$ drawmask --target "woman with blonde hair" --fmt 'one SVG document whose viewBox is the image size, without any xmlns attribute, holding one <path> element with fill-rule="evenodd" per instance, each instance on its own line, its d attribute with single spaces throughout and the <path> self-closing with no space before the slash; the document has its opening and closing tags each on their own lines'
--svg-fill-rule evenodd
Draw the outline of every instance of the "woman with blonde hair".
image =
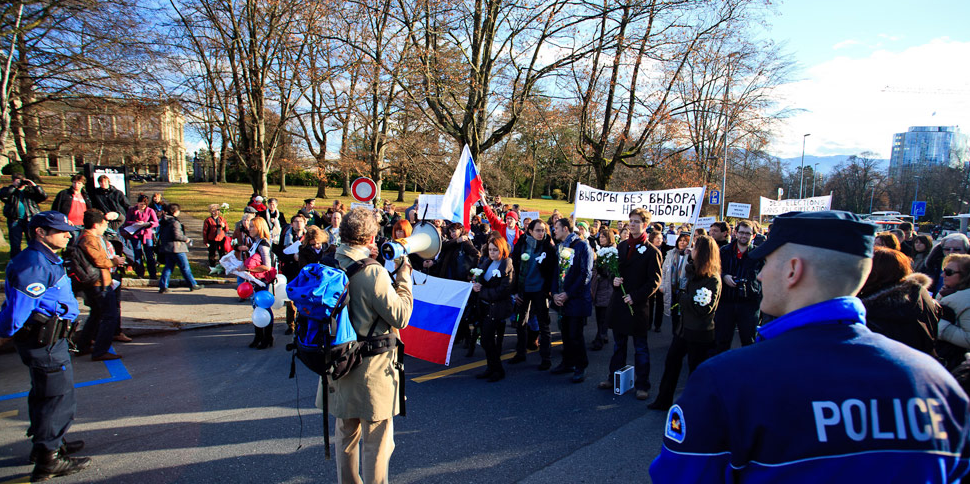
<svg viewBox="0 0 970 484">
<path fill-rule="evenodd" d="M 696 238 L 692 254 L 692 261 L 686 265 L 686 283 L 678 298 L 682 313 L 682 322 L 675 330 L 674 337 L 668 350 L 658 396 L 655 401 L 647 407 L 651 409 L 666 410 L 671 406 L 685 355 L 688 360 L 688 366 L 690 373 L 713 352 L 715 339 L 715 326 L 714 317 L 721 293 L 721 261 L 718 246 L 711 236 L 701 235 Z"/>
<path fill-rule="evenodd" d="M 939 294 L 947 294 L 939 299 L 939 304 L 943 307 L 938 327 L 938 338 L 937 349 L 939 356 L 945 360 L 945 364 L 950 371 L 962 362 L 964 354 L 970 351 L 970 255 L 953 253 L 947 256 L 943 262 L 943 287 Z"/>
<path fill-rule="evenodd" d="M 240 245 L 239 249 L 244 252 L 244 268 L 250 275 L 263 283 L 265 288 L 271 287 L 276 278 L 275 257 L 271 250 L 270 231 L 266 220 L 259 216 L 251 220 L 251 234 L 253 238 L 250 246 Z M 261 350 L 273 345 L 272 329 L 273 325 L 272 319 L 269 325 L 263 328 L 255 327 L 255 339 L 249 346 Z"/>
</svg>

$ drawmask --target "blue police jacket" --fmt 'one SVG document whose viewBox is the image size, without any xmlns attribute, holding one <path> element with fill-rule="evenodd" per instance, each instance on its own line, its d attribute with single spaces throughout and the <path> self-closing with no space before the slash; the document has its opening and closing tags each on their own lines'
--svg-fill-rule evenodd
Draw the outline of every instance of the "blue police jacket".
<svg viewBox="0 0 970 484">
<path fill-rule="evenodd" d="M 35 239 L 29 243 L 28 247 L 11 260 L 6 269 L 5 300 L 0 308 L 0 337 L 10 337 L 19 330 L 34 310 L 48 317 L 55 315 L 62 319 L 75 320 L 79 313 L 79 307 L 71 287 L 71 282 L 64 269 L 62 259 L 55 254 L 46 246 Z"/>
<path fill-rule="evenodd" d="M 758 344 L 718 355 L 699 366 L 691 376 L 684 393 L 668 413 L 661 452 L 649 468 L 653 482 L 792 483 L 948 483 L 957 482 L 968 471 L 968 397 L 949 373 L 930 356 L 867 330 L 864 307 L 859 299 L 845 296 L 802 308 L 775 320 L 760 329 Z"/>
</svg>

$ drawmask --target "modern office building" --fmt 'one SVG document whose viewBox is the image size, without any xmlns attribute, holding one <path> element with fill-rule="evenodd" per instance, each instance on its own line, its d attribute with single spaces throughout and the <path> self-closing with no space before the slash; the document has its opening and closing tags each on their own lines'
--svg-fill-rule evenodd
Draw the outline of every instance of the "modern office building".
<svg viewBox="0 0 970 484">
<path fill-rule="evenodd" d="M 956 168 L 960 168 L 970 161 L 970 150 L 968 150 L 968 138 L 966 134 L 961 133 L 958 126 L 918 126 L 909 128 L 907 132 L 894 134 L 889 169 L 889 174 L 894 177 L 902 176 L 903 172 L 908 168 L 932 165 L 946 165 Z"/>
</svg>

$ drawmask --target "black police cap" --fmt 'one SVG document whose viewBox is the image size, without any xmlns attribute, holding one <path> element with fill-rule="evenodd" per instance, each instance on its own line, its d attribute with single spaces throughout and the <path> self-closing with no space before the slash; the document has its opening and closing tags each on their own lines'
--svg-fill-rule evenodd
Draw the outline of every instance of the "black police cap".
<svg viewBox="0 0 970 484">
<path fill-rule="evenodd" d="M 864 220 L 855 214 L 843 211 L 822 211 L 820 212 L 790 212 L 780 215 L 773 220 L 768 239 L 751 252 L 750 257 L 760 259 L 765 257 L 786 243 L 792 243 L 832 250 L 862 257 L 872 257 L 877 226 Z"/>
</svg>

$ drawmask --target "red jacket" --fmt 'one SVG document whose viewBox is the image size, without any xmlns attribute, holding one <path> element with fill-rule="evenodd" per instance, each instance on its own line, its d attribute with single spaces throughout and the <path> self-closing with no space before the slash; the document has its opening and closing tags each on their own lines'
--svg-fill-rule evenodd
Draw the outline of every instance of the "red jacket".
<svg viewBox="0 0 970 484">
<path fill-rule="evenodd" d="M 499 232 L 507 242 L 507 224 L 494 213 L 490 207 L 487 205 L 483 205 L 483 209 L 492 229 Z M 510 248 L 514 246 L 522 232 L 520 228 L 516 224 L 515 229 L 515 235 Z"/>
</svg>

